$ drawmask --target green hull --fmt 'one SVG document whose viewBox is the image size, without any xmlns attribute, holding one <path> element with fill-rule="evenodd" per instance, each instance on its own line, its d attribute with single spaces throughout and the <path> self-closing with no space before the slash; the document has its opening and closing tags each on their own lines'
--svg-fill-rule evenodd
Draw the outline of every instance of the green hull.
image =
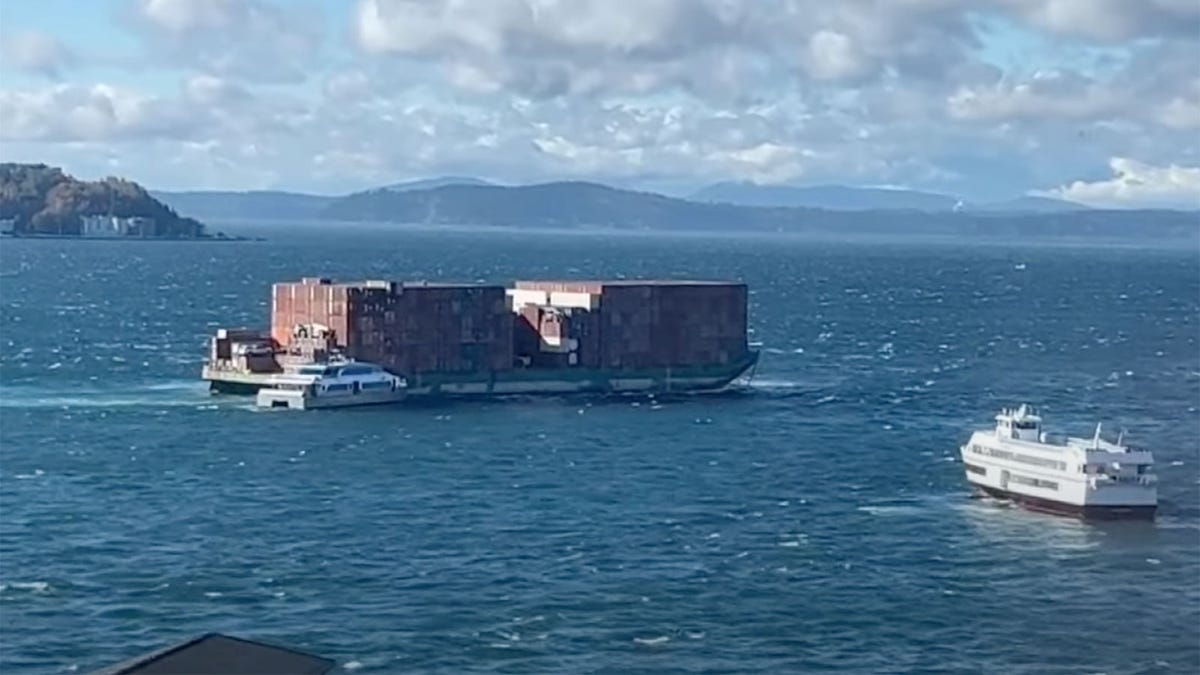
<svg viewBox="0 0 1200 675">
<path fill-rule="evenodd" d="M 537 395 L 587 393 L 699 393 L 721 391 L 738 379 L 752 375 L 758 361 L 758 352 L 751 352 L 744 360 L 734 363 L 634 370 L 567 368 L 543 369 L 524 369 L 486 373 L 429 373 L 408 377 L 407 397 L 474 396 Z M 213 392 L 237 395 L 253 395 L 270 384 L 270 375 L 256 378 L 228 377 L 212 374 L 206 376 Z"/>
</svg>

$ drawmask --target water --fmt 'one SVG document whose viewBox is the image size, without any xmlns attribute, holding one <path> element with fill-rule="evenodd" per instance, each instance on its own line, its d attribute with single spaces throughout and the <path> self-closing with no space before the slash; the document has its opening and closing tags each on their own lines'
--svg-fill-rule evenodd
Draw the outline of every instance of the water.
<svg viewBox="0 0 1200 675">
<path fill-rule="evenodd" d="M 332 656 L 355 672 L 543 673 L 548 672 L 771 673 L 834 669 L 864 672 L 1192 673 L 1200 669 L 1200 444 L 1200 256 L 1193 250 L 817 242 L 796 239 L 483 234 L 373 228 L 334 235 L 302 230 L 289 242 L 230 244 L 6 241 L 0 250 L 3 317 L 0 357 L 0 670 L 7 674 L 85 671 L 199 632 L 217 630 L 290 644 Z M 756 387 L 750 394 L 706 399 L 536 399 L 304 413 L 257 412 L 244 400 L 211 399 L 196 378 L 207 335 L 215 326 L 266 321 L 271 281 L 314 275 L 501 281 L 546 276 L 698 276 L 744 278 L 751 286 L 753 337 L 765 347 Z M 1054 429 L 1087 435 L 1099 417 L 1155 451 L 1160 467 L 1162 512 L 1155 523 L 1085 524 L 971 499 L 954 453 L 972 427 L 987 426 L 998 406 L 1039 402 Z"/>
</svg>

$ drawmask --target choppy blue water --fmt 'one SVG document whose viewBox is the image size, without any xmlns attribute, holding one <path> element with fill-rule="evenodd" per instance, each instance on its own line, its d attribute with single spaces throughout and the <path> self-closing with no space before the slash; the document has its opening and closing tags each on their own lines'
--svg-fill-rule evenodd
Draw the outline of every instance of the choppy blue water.
<svg viewBox="0 0 1200 675">
<path fill-rule="evenodd" d="M 246 244 L 14 241 L 0 243 L 0 671 L 7 674 L 85 671 L 199 632 L 223 631 L 309 648 L 360 672 L 547 673 L 775 673 L 836 669 L 855 672 L 1192 673 L 1200 669 L 1200 251 L 821 242 L 795 240 L 440 233 L 373 229 Z M 766 350 L 754 389 L 746 395 L 706 399 L 545 399 L 309 413 L 257 412 L 245 401 L 211 400 L 197 377 L 207 335 L 215 326 L 266 322 L 271 281 L 314 275 L 485 280 L 556 276 L 698 276 L 743 278 L 752 288 L 751 325 Z M 1085 436 L 1100 417 L 1157 453 L 1163 505 L 1156 523 L 1087 524 L 969 499 L 955 448 L 1003 404 L 1039 402 L 1053 427 Z"/>
</svg>

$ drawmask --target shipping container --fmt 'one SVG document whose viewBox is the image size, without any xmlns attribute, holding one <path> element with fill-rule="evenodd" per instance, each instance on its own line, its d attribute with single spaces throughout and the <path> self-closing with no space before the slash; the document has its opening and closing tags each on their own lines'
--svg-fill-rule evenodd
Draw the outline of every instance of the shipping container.
<svg viewBox="0 0 1200 675">
<path fill-rule="evenodd" d="M 319 324 L 334 330 L 337 345 L 354 358 L 374 361 L 402 373 L 506 370 L 512 366 L 512 316 L 502 287 L 424 283 L 409 285 L 377 280 L 337 285 L 327 279 L 313 278 L 298 283 L 276 284 L 273 290 L 272 335 L 283 344 L 290 343 L 296 325 Z"/>
</svg>

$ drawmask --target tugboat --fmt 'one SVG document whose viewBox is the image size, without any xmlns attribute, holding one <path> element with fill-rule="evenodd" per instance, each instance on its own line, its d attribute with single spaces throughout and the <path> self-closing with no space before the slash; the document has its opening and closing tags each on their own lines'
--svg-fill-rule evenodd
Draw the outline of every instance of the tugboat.
<svg viewBox="0 0 1200 675">
<path fill-rule="evenodd" d="M 334 354 L 327 361 L 298 366 L 292 371 L 271 376 L 266 386 L 258 391 L 256 401 L 258 407 L 296 409 L 335 408 L 392 403 L 401 401 L 405 398 L 407 383 L 404 378 L 393 374 L 373 363 L 351 360 Z"/>
<path fill-rule="evenodd" d="M 1042 418 L 1033 407 L 1023 404 L 1019 408 L 1002 410 L 997 416 L 994 429 L 975 431 L 960 451 L 968 482 L 978 491 L 990 496 L 1011 501 L 1032 510 L 1091 519 L 1154 518 L 1157 506 L 1157 491 L 1153 457 L 1149 451 L 1123 444 L 1123 432 L 1115 443 L 1102 439 L 1100 423 L 1091 439 L 1049 435 L 1042 431 Z"/>
</svg>

